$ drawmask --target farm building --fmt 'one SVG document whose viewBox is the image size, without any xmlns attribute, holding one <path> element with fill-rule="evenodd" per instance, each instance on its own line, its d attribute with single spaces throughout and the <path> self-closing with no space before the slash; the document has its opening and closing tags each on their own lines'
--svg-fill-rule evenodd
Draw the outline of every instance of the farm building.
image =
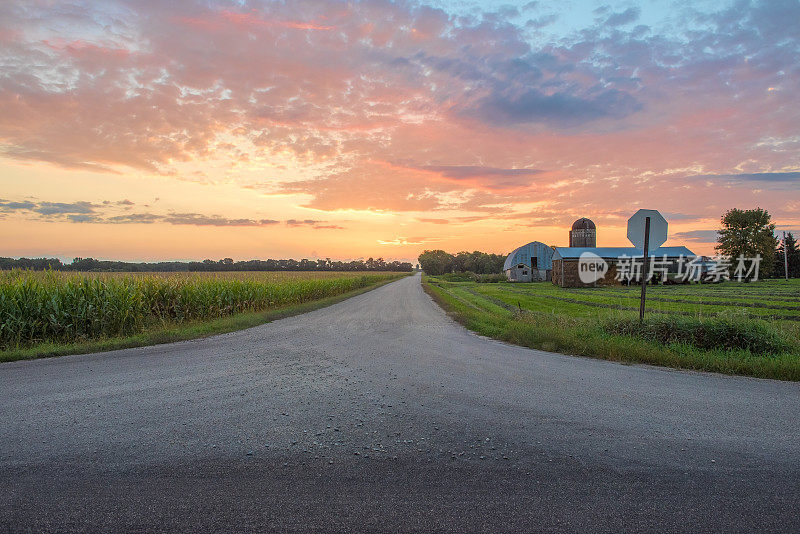
<svg viewBox="0 0 800 534">
<path fill-rule="evenodd" d="M 618 279 L 618 274 L 633 273 L 631 267 L 638 257 L 638 265 L 641 266 L 642 251 L 634 247 L 555 247 L 552 259 L 552 282 L 561 287 L 579 287 L 613 285 L 624 283 Z M 687 262 L 697 256 L 685 246 L 677 247 L 660 247 L 650 252 L 649 257 L 654 258 L 657 263 L 653 268 L 653 272 L 662 277 L 677 274 L 681 257 Z M 586 282 L 594 277 L 585 271 L 597 272 L 596 280 Z"/>
<path fill-rule="evenodd" d="M 587 218 L 580 218 L 574 222 L 569 233 L 569 247 L 596 247 L 596 226 L 594 222 Z"/>
<path fill-rule="evenodd" d="M 509 281 L 520 282 L 542 281 L 551 280 L 553 249 L 549 246 L 537 241 L 534 241 L 520 247 L 511 252 L 505 261 L 503 269 Z"/>
</svg>

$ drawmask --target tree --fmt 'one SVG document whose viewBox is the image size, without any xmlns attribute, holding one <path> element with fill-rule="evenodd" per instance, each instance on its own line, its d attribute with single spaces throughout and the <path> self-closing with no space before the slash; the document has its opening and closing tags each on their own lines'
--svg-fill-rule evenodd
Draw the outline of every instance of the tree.
<svg viewBox="0 0 800 534">
<path fill-rule="evenodd" d="M 791 232 L 786 232 L 786 248 L 788 252 L 787 261 L 788 259 L 788 274 L 790 278 L 800 277 L 800 251 L 798 248 L 797 242 L 794 236 Z M 783 240 L 781 240 L 775 254 L 774 267 L 773 276 L 780 278 L 785 277 L 785 270 L 784 247 Z"/>
<path fill-rule="evenodd" d="M 419 257 L 418 259 L 423 270 L 430 275 L 439 275 L 451 272 L 454 261 L 454 256 L 442 250 L 425 250 Z"/>
<path fill-rule="evenodd" d="M 441 250 L 425 251 L 419 258 L 420 265 L 427 274 L 435 275 L 453 272 L 471 272 L 479 274 L 495 274 L 502 273 L 502 269 L 506 256 L 494 254 L 489 254 L 479 251 L 470 252 L 462 251 L 454 255 Z"/>
<path fill-rule="evenodd" d="M 453 270 L 461 272 L 468 271 L 477 272 L 475 264 L 474 254 L 464 251 L 457 253 L 454 258 L 453 267 L 452 265 Z"/>
<path fill-rule="evenodd" d="M 732 259 L 731 274 L 736 269 L 739 257 L 754 258 L 759 254 L 761 258 L 759 276 L 764 277 L 769 276 L 774 269 L 775 251 L 778 242 L 774 234 L 775 226 L 771 221 L 771 216 L 767 211 L 760 208 L 745 210 L 734 208 L 727 211 L 721 218 L 722 227 L 718 232 L 717 252 Z M 749 271 L 750 263 L 746 262 L 747 271 Z"/>
</svg>

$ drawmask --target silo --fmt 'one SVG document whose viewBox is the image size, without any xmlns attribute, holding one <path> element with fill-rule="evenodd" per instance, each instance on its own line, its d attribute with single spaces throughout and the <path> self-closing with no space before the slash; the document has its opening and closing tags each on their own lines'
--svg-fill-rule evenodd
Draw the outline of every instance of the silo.
<svg viewBox="0 0 800 534">
<path fill-rule="evenodd" d="M 589 218 L 580 218 L 574 222 L 569 233 L 569 239 L 570 247 L 596 247 L 596 226 Z"/>
</svg>

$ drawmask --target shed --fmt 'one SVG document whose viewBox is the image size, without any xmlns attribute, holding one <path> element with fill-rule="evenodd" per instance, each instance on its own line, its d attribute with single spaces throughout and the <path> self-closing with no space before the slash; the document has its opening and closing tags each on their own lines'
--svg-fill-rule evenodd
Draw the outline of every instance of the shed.
<svg viewBox="0 0 800 534">
<path fill-rule="evenodd" d="M 509 281 L 522 282 L 541 281 L 550 280 L 552 271 L 553 248 L 539 241 L 533 241 L 516 249 L 509 254 L 505 261 L 503 269 Z"/>
</svg>

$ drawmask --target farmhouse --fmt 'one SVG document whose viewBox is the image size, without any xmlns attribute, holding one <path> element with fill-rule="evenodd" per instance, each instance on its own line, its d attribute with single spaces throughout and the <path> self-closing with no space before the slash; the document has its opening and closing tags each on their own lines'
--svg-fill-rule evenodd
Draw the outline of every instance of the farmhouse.
<svg viewBox="0 0 800 534">
<path fill-rule="evenodd" d="M 555 247 L 552 259 L 552 282 L 561 287 L 586 287 L 624 284 L 641 276 L 642 251 L 634 247 Z M 651 269 L 655 277 L 664 281 L 677 275 L 682 266 L 697 256 L 685 246 L 676 247 L 660 247 L 649 253 Z"/>
<path fill-rule="evenodd" d="M 551 280 L 553 248 L 539 241 L 533 241 L 516 249 L 506 258 L 503 269 L 509 281 L 520 282 L 542 281 Z"/>
</svg>

